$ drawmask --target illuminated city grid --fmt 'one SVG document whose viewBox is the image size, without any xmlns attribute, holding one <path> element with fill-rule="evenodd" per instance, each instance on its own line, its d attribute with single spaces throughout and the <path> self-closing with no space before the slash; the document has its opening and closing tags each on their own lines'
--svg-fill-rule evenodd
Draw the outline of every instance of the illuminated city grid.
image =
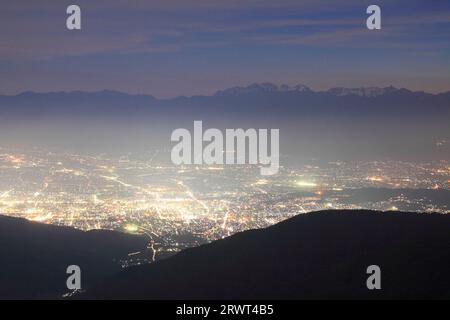
<svg viewBox="0 0 450 320">
<path fill-rule="evenodd" d="M 280 173 L 274 176 L 260 176 L 258 166 L 195 166 L 181 167 L 155 164 L 150 160 L 146 161 L 72 154 L 59 154 L 36 150 L 24 152 L 14 150 L 0 149 L 0 213 L 50 224 L 72 226 L 83 230 L 108 229 L 144 234 L 154 241 L 156 248 L 162 248 L 166 252 L 175 252 L 181 249 L 228 236 L 239 231 L 266 227 L 298 214 L 325 209 L 350 209 L 399 210 L 450 213 L 448 201 L 436 202 L 421 196 L 411 198 L 403 194 L 381 200 L 352 200 L 351 192 L 368 188 L 409 189 L 448 192 L 450 188 L 450 161 L 415 163 L 395 161 L 379 161 L 350 163 L 336 162 L 321 166 L 309 165 L 296 168 L 281 168 Z"/>
</svg>

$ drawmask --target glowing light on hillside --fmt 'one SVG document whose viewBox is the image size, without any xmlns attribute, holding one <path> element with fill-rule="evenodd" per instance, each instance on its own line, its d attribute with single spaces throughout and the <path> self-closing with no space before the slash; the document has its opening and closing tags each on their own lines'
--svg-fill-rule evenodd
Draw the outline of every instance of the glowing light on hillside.
<svg viewBox="0 0 450 320">
<path fill-rule="evenodd" d="M 53 215 L 50 212 L 49 214 L 34 216 L 35 217 L 30 217 L 29 220 L 37 222 L 44 222 L 52 218 Z"/>
<path fill-rule="evenodd" d="M 125 226 L 125 230 L 128 232 L 137 232 L 139 228 L 137 225 L 133 224 L 128 224 Z"/>
</svg>

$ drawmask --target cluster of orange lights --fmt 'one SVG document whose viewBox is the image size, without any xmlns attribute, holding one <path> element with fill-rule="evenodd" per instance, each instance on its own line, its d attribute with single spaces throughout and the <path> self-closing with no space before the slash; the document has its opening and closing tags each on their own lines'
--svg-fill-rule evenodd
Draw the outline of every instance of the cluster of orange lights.
<svg viewBox="0 0 450 320">
<path fill-rule="evenodd" d="M 381 177 L 375 176 L 371 176 L 366 179 L 373 182 L 381 182 L 385 180 Z"/>
<path fill-rule="evenodd" d="M 10 163 L 15 164 L 21 164 L 25 162 L 24 158 L 20 156 L 17 156 L 11 155 L 7 157 L 7 159 Z"/>
</svg>

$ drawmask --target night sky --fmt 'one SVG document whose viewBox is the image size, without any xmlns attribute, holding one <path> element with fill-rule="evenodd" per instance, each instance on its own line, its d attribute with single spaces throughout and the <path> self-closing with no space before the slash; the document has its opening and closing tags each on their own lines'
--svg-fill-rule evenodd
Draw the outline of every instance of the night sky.
<svg viewBox="0 0 450 320">
<path fill-rule="evenodd" d="M 160 1 L 94 1 L 90 0 L 62 1 L 23 0 L 19 1 L 2 1 L 0 15 L 0 94 L 14 94 L 30 90 L 39 92 L 83 90 L 90 91 L 109 89 L 133 93 L 148 93 L 162 98 L 183 95 L 210 94 L 219 89 L 256 82 L 268 82 L 294 84 L 303 83 L 317 90 L 340 86 L 395 86 L 431 92 L 450 91 L 450 2 L 439 0 L 366 1 L 362 0 L 336 1 L 313 0 L 247 1 L 224 0 L 220 1 L 184 0 Z M 66 7 L 71 4 L 78 4 L 82 10 L 82 31 L 70 31 L 66 29 Z M 366 30 L 366 9 L 369 4 L 379 4 L 382 10 L 382 29 L 378 31 Z"/>
</svg>

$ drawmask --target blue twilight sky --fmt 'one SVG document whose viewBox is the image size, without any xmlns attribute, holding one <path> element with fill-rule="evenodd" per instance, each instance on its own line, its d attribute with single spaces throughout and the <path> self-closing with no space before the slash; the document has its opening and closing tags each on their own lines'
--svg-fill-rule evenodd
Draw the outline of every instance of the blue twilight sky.
<svg viewBox="0 0 450 320">
<path fill-rule="evenodd" d="M 219 0 L 167 0 L 163 1 L 109 0 L 32 0 L 10 1 L 2 0 L 0 7 L 0 94 L 14 94 L 29 90 L 41 92 L 80 90 L 92 91 L 110 89 L 134 93 L 146 93 L 161 97 L 171 97 L 181 95 L 210 94 L 219 89 L 256 82 L 268 82 L 294 84 L 303 83 L 317 90 L 340 86 L 395 86 L 432 92 L 450 91 L 450 0 L 399 0 L 379 1 L 351 0 L 345 1 L 327 0 Z M 382 31 L 370 31 L 365 28 L 366 9 L 369 4 L 379 4 L 382 10 Z M 82 31 L 68 31 L 65 25 L 66 9 L 69 4 L 78 4 L 82 10 Z"/>
</svg>

